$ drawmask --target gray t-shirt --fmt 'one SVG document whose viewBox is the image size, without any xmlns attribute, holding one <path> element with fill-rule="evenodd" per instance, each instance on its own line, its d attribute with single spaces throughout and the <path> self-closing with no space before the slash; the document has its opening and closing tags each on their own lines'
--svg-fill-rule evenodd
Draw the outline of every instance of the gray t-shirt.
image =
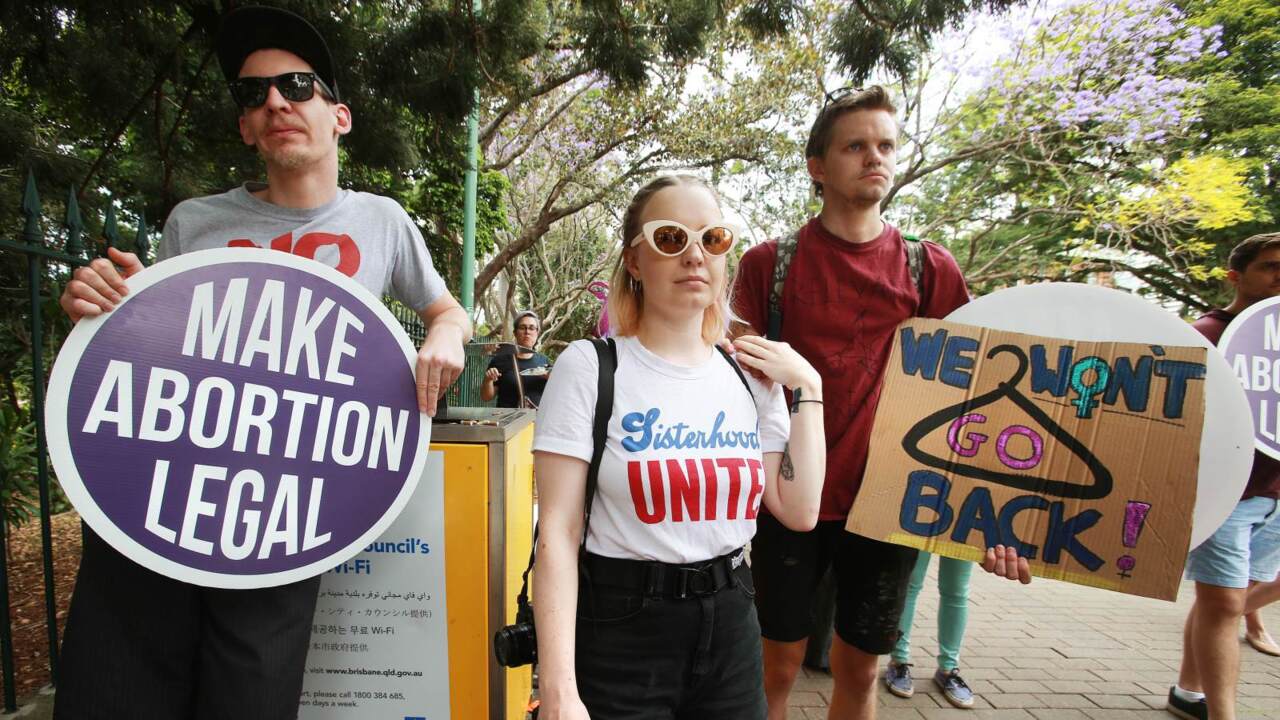
<svg viewBox="0 0 1280 720">
<path fill-rule="evenodd" d="M 230 247 L 272 248 L 315 259 L 347 275 L 380 298 L 388 294 L 415 311 L 421 311 L 447 292 L 445 283 L 434 267 L 421 234 L 399 203 L 382 196 L 340 189 L 334 200 L 318 208 L 298 209 L 277 206 L 254 197 L 251 192 L 266 187 L 260 183 L 249 183 L 225 193 L 186 200 L 178 204 L 169 215 L 157 253 L 157 261 L 197 250 Z"/>
</svg>

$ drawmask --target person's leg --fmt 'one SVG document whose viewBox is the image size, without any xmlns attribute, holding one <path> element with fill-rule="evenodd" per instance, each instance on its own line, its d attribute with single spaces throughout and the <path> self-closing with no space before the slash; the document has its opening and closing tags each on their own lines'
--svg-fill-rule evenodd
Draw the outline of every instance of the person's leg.
<svg viewBox="0 0 1280 720">
<path fill-rule="evenodd" d="M 831 666 L 834 683 L 828 714 L 828 720 L 872 720 L 875 716 L 876 702 L 875 687 L 879 656 L 865 652 L 848 643 L 837 633 L 832 642 Z"/>
<path fill-rule="evenodd" d="M 786 720 L 788 698 L 799 672 L 804 657 L 807 639 L 789 642 L 775 641 L 763 636 L 762 641 L 764 672 L 764 687 L 769 711 L 767 720 Z"/>
<path fill-rule="evenodd" d="M 701 617 L 697 600 L 645 597 L 632 589 L 614 588 L 598 584 L 592 589 L 583 584 L 579 589 L 575 645 L 575 672 L 579 694 L 591 717 L 625 720 L 672 720 L 676 715 L 691 668 Z"/>
<path fill-rule="evenodd" d="M 1251 498 L 1240 502 L 1220 528 L 1188 555 L 1186 576 L 1196 582 L 1196 598 L 1185 629 L 1186 638 L 1178 685 L 1183 691 L 1204 692 L 1207 707 L 1201 708 L 1216 720 L 1233 720 L 1239 656 L 1238 625 L 1244 610 L 1251 565 L 1250 550 L 1252 537 L 1274 513 L 1275 502 L 1266 498 Z M 1175 708 L 1172 696 L 1178 692 L 1176 688 L 1171 691 L 1170 709 L 1185 715 Z"/>
<path fill-rule="evenodd" d="M 833 642 L 832 656 L 833 694 L 828 717 L 832 720 L 870 720 L 875 715 L 875 691 L 878 657 L 891 652 L 900 635 L 899 629 L 910 578 L 916 566 L 919 553 L 914 549 L 885 543 L 846 532 L 842 529 L 833 539 L 833 560 L 837 581 L 837 640 Z"/>
<path fill-rule="evenodd" d="M 910 579 L 901 617 L 899 624 L 900 635 L 891 653 L 891 659 L 896 663 L 905 664 L 910 662 L 910 637 L 916 603 L 923 586 L 932 555 L 926 552 L 920 551 Z"/>
<path fill-rule="evenodd" d="M 969 588 L 971 576 L 975 564 L 972 562 L 942 557 L 939 566 L 939 591 L 940 595 L 938 621 L 939 653 L 937 659 L 939 669 L 947 673 L 958 668 L 958 661 L 967 625 Z"/>
<path fill-rule="evenodd" d="M 843 525 L 840 521 L 820 523 L 813 532 L 799 533 L 789 530 L 767 513 L 760 513 L 757 524 L 757 533 L 751 543 L 751 568 L 756 588 L 755 603 L 761 628 L 764 672 L 764 685 L 769 711 L 768 720 L 784 720 L 787 716 L 787 701 L 803 662 L 807 640 L 812 630 L 811 608 L 813 592 L 829 561 L 829 556 L 822 544 L 822 534 Z"/>
<path fill-rule="evenodd" d="M 1196 583 L 1196 602 L 1191 611 L 1195 616 L 1191 639 L 1191 652 L 1195 655 L 1201 688 L 1183 688 L 1204 692 L 1210 717 L 1214 720 L 1234 720 L 1236 685 L 1239 667 L 1239 643 L 1237 634 L 1240 618 L 1243 613 L 1246 588 L 1230 588 Z"/>
<path fill-rule="evenodd" d="M 1270 582 L 1256 582 L 1251 584 L 1246 597 L 1246 616 L 1255 615 L 1263 608 L 1280 599 L 1280 576 Z"/>
<path fill-rule="evenodd" d="M 58 720 L 126 720 L 130 718 L 161 718 L 182 720 L 191 716 L 200 631 L 199 588 L 157 574 L 123 556 L 86 527 L 82 558 L 71 602 L 58 673 L 54 715 Z"/>
<path fill-rule="evenodd" d="M 1256 650 L 1271 655 L 1280 655 L 1280 644 L 1271 636 L 1262 620 L 1260 610 L 1280 598 L 1280 577 L 1270 582 L 1253 582 L 1246 596 L 1245 619 L 1247 642 Z"/>
<path fill-rule="evenodd" d="M 1253 533 L 1250 543 L 1250 572 L 1251 586 L 1246 596 L 1245 618 L 1246 622 L 1246 640 L 1258 651 L 1273 655 L 1280 655 L 1280 647 L 1267 631 L 1261 620 L 1259 610 L 1280 598 L 1280 537 L 1280 503 L 1273 502 L 1273 509 L 1265 523 Z"/>
<path fill-rule="evenodd" d="M 910 637 L 917 597 L 922 589 L 932 556 L 925 552 L 920 552 L 910 580 L 899 625 L 900 635 L 890 655 L 890 661 L 884 669 L 881 678 L 886 688 L 894 695 L 904 698 L 911 698 L 914 694 L 914 681 L 910 668 Z"/>
<path fill-rule="evenodd" d="M 969 583 L 974 566 L 972 562 L 944 557 L 940 559 L 938 574 L 940 596 L 938 618 L 939 652 L 937 658 L 938 668 L 934 675 L 934 681 L 950 704 L 959 708 L 971 708 L 974 703 L 973 692 L 959 674 L 959 657 L 967 623 Z"/>
<path fill-rule="evenodd" d="M 202 596 L 204 611 L 204 636 L 201 643 L 196 718 L 211 720 L 234 718 L 241 720 L 293 720 L 297 715 L 320 580 L 318 576 L 282 586 L 248 590 L 204 589 Z"/>
<path fill-rule="evenodd" d="M 1183 651 L 1177 685 L 1185 690 L 1203 694 L 1201 690 L 1202 685 L 1195 654 L 1192 648 L 1192 639 L 1196 631 L 1194 627 L 1196 615 L 1194 603 L 1188 614 L 1184 624 L 1183 641 Z"/>
<path fill-rule="evenodd" d="M 1199 691 L 1202 685 L 1192 639 L 1196 634 L 1195 623 L 1196 615 L 1194 605 L 1188 614 L 1184 624 L 1183 641 L 1183 653 L 1177 682 L 1169 691 L 1166 702 L 1166 710 L 1185 720 L 1208 720 L 1208 711 L 1203 692 Z"/>
</svg>

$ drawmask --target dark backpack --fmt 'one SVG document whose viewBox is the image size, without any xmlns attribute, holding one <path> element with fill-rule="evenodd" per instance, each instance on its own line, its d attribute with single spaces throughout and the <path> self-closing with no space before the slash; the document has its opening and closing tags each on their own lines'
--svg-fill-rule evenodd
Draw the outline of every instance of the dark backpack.
<svg viewBox="0 0 1280 720">
<path fill-rule="evenodd" d="M 798 229 L 787 235 L 779 238 L 775 258 L 772 280 L 769 292 L 766 337 L 777 342 L 781 338 L 782 322 L 781 300 L 789 267 L 797 250 L 800 230 Z M 922 302 L 924 297 L 924 248 L 922 242 L 917 236 L 904 233 L 903 237 L 906 244 L 908 267 Z"/>
</svg>

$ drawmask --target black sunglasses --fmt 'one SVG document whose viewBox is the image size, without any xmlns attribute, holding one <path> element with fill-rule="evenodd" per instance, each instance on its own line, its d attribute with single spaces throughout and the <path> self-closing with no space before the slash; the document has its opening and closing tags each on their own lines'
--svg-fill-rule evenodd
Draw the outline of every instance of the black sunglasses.
<svg viewBox="0 0 1280 720">
<path fill-rule="evenodd" d="M 230 89 L 236 103 L 243 108 L 254 108 L 262 106 L 266 101 L 271 86 L 275 86 L 285 100 L 292 102 L 307 102 L 313 97 L 317 84 L 325 96 L 331 99 L 335 97 L 334 93 L 318 75 L 312 72 L 290 72 L 271 77 L 242 77 L 230 82 Z"/>
<path fill-rule="evenodd" d="M 823 110 L 829 105 L 848 96 L 862 92 L 865 88 L 852 86 L 848 86 L 825 93 L 825 100 L 823 106 Z"/>
</svg>

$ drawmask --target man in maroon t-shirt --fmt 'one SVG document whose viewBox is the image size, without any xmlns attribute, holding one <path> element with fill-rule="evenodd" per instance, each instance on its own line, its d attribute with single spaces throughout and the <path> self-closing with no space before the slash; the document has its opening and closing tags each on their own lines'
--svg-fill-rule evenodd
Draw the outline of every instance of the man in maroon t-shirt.
<svg viewBox="0 0 1280 720">
<path fill-rule="evenodd" d="M 1188 720 L 1233 720 L 1235 716 L 1235 695 L 1239 658 L 1237 633 L 1240 617 L 1280 598 L 1280 585 L 1275 582 L 1280 564 L 1280 462 L 1258 451 L 1242 499 L 1225 522 L 1211 537 L 1192 550 L 1187 560 L 1186 575 L 1196 583 L 1196 599 L 1185 626 L 1182 664 L 1177 685 L 1169 691 L 1167 710 Z M 1235 287 L 1235 298 L 1227 308 L 1211 310 L 1193 324 L 1195 328 L 1217 345 L 1228 324 L 1246 307 L 1280 294 L 1280 233 L 1252 236 L 1233 249 L 1228 261 L 1228 281 Z M 1270 639 L 1259 621 L 1249 630 L 1258 634 L 1256 640 Z"/>
<path fill-rule="evenodd" d="M 900 231 L 880 218 L 880 204 L 893 184 L 899 132 L 892 101 L 881 86 L 831 94 L 811 129 L 806 151 L 808 170 L 824 208 L 801 229 L 781 297 L 782 337 L 811 362 L 823 378 L 827 443 L 827 471 L 817 528 L 809 533 L 793 533 L 762 511 L 751 552 L 764 649 L 765 687 L 771 720 L 782 720 L 811 630 L 810 605 L 815 587 L 829 565 L 833 570 L 837 590 L 835 631 L 830 657 L 835 682 L 829 718 L 874 718 L 878 655 L 888 654 L 897 638 L 899 619 L 917 551 L 847 533 L 843 527 L 863 478 L 872 423 L 896 325 L 913 316 L 941 318 L 969 300 L 965 281 L 955 260 L 941 245 L 923 243 L 923 292 L 919 292 L 908 263 L 908 250 Z M 768 299 L 778 242 L 773 240 L 750 249 L 742 258 L 734 288 L 735 315 L 761 335 L 767 327 Z M 991 555 L 986 569 L 1028 581 L 1025 560 L 1008 563 Z"/>
</svg>

